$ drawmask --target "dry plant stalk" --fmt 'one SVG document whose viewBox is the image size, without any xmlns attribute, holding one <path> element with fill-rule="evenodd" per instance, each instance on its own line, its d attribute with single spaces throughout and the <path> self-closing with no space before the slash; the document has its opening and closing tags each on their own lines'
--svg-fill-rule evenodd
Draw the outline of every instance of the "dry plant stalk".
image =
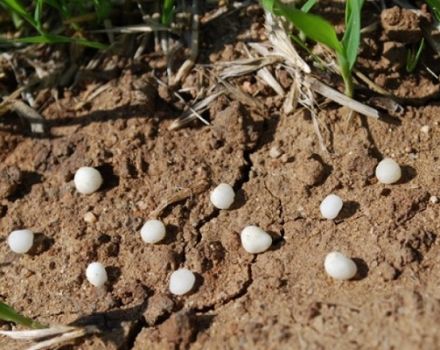
<svg viewBox="0 0 440 350">
<path fill-rule="evenodd" d="M 206 180 L 201 180 L 190 187 L 181 189 L 176 193 L 167 198 L 149 215 L 153 218 L 159 218 L 165 209 L 169 206 L 187 199 L 188 198 L 197 194 L 200 194 L 208 188 L 209 184 Z"/>
<path fill-rule="evenodd" d="M 216 99 L 220 96 L 224 94 L 224 90 L 219 91 L 219 92 L 212 94 L 200 101 L 196 103 L 192 106 L 192 109 L 185 112 L 176 120 L 169 126 L 168 130 L 174 130 L 182 127 L 197 118 L 197 116 L 192 110 L 197 111 L 198 114 L 202 113 L 208 109 L 210 104 Z"/>
<path fill-rule="evenodd" d="M 193 0 L 192 8 L 193 16 L 192 14 L 191 31 L 191 48 L 190 57 L 186 60 L 184 62 L 177 72 L 172 82 L 171 86 L 175 86 L 179 84 L 188 74 L 194 65 L 197 59 L 199 52 L 199 39 L 200 17 L 198 13 L 198 9 L 197 2 L 199 0 Z"/>
<path fill-rule="evenodd" d="M 6 336 L 12 339 L 24 341 L 32 341 L 36 343 L 25 349 L 27 350 L 36 350 L 47 349 L 65 344 L 65 343 L 91 334 L 95 334 L 100 332 L 98 327 L 92 325 L 83 327 L 64 326 L 60 325 L 55 325 L 49 328 L 31 330 L 15 331 L 0 331 L 0 335 Z"/>
</svg>

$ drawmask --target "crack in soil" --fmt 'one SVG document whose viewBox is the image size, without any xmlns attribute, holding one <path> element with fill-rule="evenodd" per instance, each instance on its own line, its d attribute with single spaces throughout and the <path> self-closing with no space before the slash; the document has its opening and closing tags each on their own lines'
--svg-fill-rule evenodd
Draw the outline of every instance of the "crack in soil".
<svg viewBox="0 0 440 350">
<path fill-rule="evenodd" d="M 253 282 L 252 270 L 252 266 L 256 259 L 255 255 L 250 262 L 247 267 L 247 280 L 243 284 L 239 291 L 232 295 L 227 298 L 221 302 L 194 309 L 196 312 L 204 314 L 215 310 L 221 307 L 223 307 L 232 302 L 239 299 L 247 294 L 248 290 Z"/>
<path fill-rule="evenodd" d="M 254 149 L 248 150 L 243 152 L 243 157 L 246 163 L 241 167 L 240 171 L 241 175 L 235 183 L 233 187 L 235 193 L 242 189 L 243 185 L 249 181 L 250 176 L 250 172 L 252 168 L 253 164 L 250 158 L 252 154 L 258 151 L 258 147 L 254 147 Z M 219 216 L 221 210 L 215 208 L 213 211 L 200 220 L 195 227 L 196 232 L 197 230 L 196 246 L 199 244 L 202 238 L 201 232 L 204 226 L 208 224 Z"/>
<path fill-rule="evenodd" d="M 250 176 L 253 166 L 251 156 L 262 148 L 265 143 L 261 141 L 263 134 L 262 132 L 258 137 L 254 147 L 248 149 L 243 151 L 244 164 L 240 170 L 241 175 L 233 186 L 235 193 L 241 190 L 246 183 L 250 181 Z M 201 314 L 205 314 L 225 306 L 234 301 L 237 300 L 246 295 L 253 282 L 252 270 L 252 266 L 256 259 L 255 255 L 247 267 L 247 280 L 243 282 L 242 286 L 238 292 L 230 296 L 223 301 L 222 302 L 196 309 L 194 311 Z M 134 327 L 132 332 L 127 339 L 127 348 L 132 349 L 138 336 L 144 328 L 149 328 L 158 326 L 166 321 L 175 313 L 183 309 L 183 305 L 176 308 L 169 314 L 158 320 L 152 325 L 147 325 L 145 319 L 142 317 L 137 320 L 138 324 Z M 200 220 L 195 227 L 197 233 L 196 242 L 196 246 L 199 244 L 202 238 L 201 232 L 204 226 L 208 224 L 220 215 L 220 210 L 214 209 L 213 211 Z M 270 194 L 279 201 L 280 212 L 280 216 L 282 228 L 280 232 L 282 239 L 284 238 L 284 210 L 280 199 L 273 195 L 267 187 L 266 183 L 263 181 L 264 185 Z M 186 259 L 186 251 L 188 246 L 188 242 L 186 242 L 183 250 L 182 263 L 185 263 Z M 197 338 L 198 331 L 195 337 Z"/>
<path fill-rule="evenodd" d="M 126 338 L 125 348 L 128 349 L 133 349 L 135 344 L 136 339 L 141 332 L 143 328 L 149 327 L 148 326 L 144 317 L 142 315 L 138 320 L 134 321 L 134 324 L 132 328 Z"/>
<path fill-rule="evenodd" d="M 264 186 L 265 188 L 272 197 L 278 201 L 280 213 L 279 213 L 281 229 L 280 230 L 281 239 L 278 241 L 280 241 L 284 240 L 285 232 L 284 226 L 286 222 L 285 219 L 284 209 L 282 204 L 282 200 L 273 193 L 272 192 L 267 185 L 266 181 L 263 181 Z M 274 243 L 278 243 L 280 242 L 276 242 Z"/>
</svg>

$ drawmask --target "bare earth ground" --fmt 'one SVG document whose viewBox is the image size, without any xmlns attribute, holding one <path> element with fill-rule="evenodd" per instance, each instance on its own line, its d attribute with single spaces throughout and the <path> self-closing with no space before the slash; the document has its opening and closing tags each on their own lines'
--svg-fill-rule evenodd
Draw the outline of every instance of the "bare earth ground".
<svg viewBox="0 0 440 350">
<path fill-rule="evenodd" d="M 129 63 L 113 78 L 109 78 L 110 87 L 84 107 L 75 108 L 96 86 L 89 81 L 47 106 L 42 113 L 50 123 L 52 138 L 41 139 L 24 136 L 11 117 L 0 133 L 1 156 L 0 200 L 0 298 L 39 321 L 49 323 L 96 323 L 104 330 L 102 335 L 88 337 L 62 349 L 242 349 L 435 349 L 440 347 L 440 247 L 438 243 L 440 205 L 430 197 L 440 195 L 440 106 L 435 100 L 407 106 L 394 125 L 357 116 L 348 124 L 345 109 L 329 103 L 320 113 L 322 132 L 330 153 L 321 151 L 309 114 L 303 110 L 287 116 L 279 113 L 281 101 L 252 76 L 238 82 L 256 92 L 265 109 L 257 111 L 222 97 L 214 103 L 207 115 L 213 125 L 209 127 L 196 123 L 179 131 L 168 131 L 168 127 L 179 113 L 153 91 L 138 89 L 153 59 L 148 56 L 139 68 Z M 242 56 L 240 41 L 257 40 L 262 28 L 262 13 L 253 7 L 246 12 L 229 17 L 219 26 L 214 24 L 204 32 L 206 43 L 229 33 L 237 42 L 220 47 L 205 47 L 201 60 L 229 60 Z M 395 91 L 422 99 L 439 87 L 422 72 L 407 76 L 382 57 L 383 43 L 388 39 L 381 37 L 377 54 L 363 54 L 360 65 L 382 67 L 372 74 L 378 84 L 400 72 Z M 164 201 L 182 193 L 190 194 L 167 208 L 161 216 L 167 226 L 168 238 L 159 245 L 145 245 L 138 234 L 143 221 Z M 323 270 L 324 256 L 337 249 L 354 258 L 361 272 L 354 281 L 338 282 L 328 277 Z M 239 232 L 247 224 L 257 224 L 274 235 L 273 249 L 257 256 L 247 254 L 240 245 Z M 99 167 L 106 181 L 103 189 L 89 197 L 77 194 L 71 181 L 76 168 L 86 165 Z M 5 241 L 10 230 L 25 226 L 39 233 L 33 253 L 19 257 L 10 253 Z M 197 272 L 197 286 L 192 294 L 178 298 L 168 293 L 169 274 L 181 265 Z M 380 185 L 374 177 L 375 165 L 385 156 L 391 156 L 404 166 L 402 182 L 389 186 Z M 209 204 L 209 191 L 219 182 L 232 183 L 238 198 L 232 210 L 218 211 Z M 88 263 L 97 259 L 107 265 L 110 281 L 105 289 L 99 291 L 86 282 L 84 272 Z M 330 192 L 338 193 L 345 201 L 342 215 L 334 222 L 321 219 L 318 203 Z M 22 348 L 19 344 L 1 339 L 1 348 Z M 96 215 L 96 222 L 86 223 L 83 218 L 88 211 Z"/>
</svg>

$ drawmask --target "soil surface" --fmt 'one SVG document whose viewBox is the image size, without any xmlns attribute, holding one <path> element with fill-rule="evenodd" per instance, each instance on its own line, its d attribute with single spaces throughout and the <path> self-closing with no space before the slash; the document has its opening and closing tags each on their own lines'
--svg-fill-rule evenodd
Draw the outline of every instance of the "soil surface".
<svg viewBox="0 0 440 350">
<path fill-rule="evenodd" d="M 440 105 L 434 98 L 440 86 L 424 69 L 408 75 L 403 67 L 385 57 L 383 50 L 403 44 L 393 36 L 399 23 L 408 23 L 416 37 L 415 21 L 395 20 L 396 11 L 374 16 L 387 24 L 365 38 L 360 65 L 381 87 L 389 87 L 394 73 L 393 92 L 418 99 L 416 105 L 408 102 L 392 123 L 355 116 L 348 122 L 347 110 L 329 102 L 319 112 L 320 127 L 328 152 L 322 151 L 309 113 L 302 108 L 289 115 L 281 113 L 282 100 L 251 75 L 236 81 L 239 86 L 253 92 L 263 109 L 252 108 L 224 96 L 217 99 L 205 115 L 212 125 L 204 126 L 197 121 L 182 130 L 167 130 L 180 112 L 150 80 L 154 56 L 144 56 L 140 62 L 125 62 L 115 76 L 110 74 L 99 81 L 109 86 L 95 98 L 83 103 L 98 86 L 97 80 L 85 81 L 72 90 L 67 90 L 41 110 L 50 127 L 50 138 L 36 138 L 22 132 L 22 126 L 10 115 L 0 130 L 0 299 L 43 323 L 97 324 L 103 333 L 83 338 L 62 349 L 435 349 L 440 347 L 440 247 L 437 237 L 440 232 Z M 242 48 L 246 41 L 263 39 L 263 13 L 254 5 L 205 27 L 201 61 L 226 61 L 246 56 Z M 327 253 L 336 249 L 355 259 L 359 272 L 354 280 L 338 282 L 326 275 L 322 264 Z M 271 233 L 275 242 L 270 250 L 257 256 L 246 253 L 240 243 L 239 232 L 252 223 Z M 72 179 L 77 167 L 96 166 L 104 176 L 104 187 L 92 196 L 76 193 Z M 170 273 L 183 265 L 197 273 L 196 287 L 191 294 L 176 298 L 167 291 Z M 140 227 L 165 203 L 171 203 L 158 214 L 167 226 L 167 240 L 156 245 L 146 245 L 139 236 Z M 27 227 L 38 233 L 31 253 L 20 256 L 11 253 L 5 241 L 10 230 Z M 395 185 L 380 185 L 374 175 L 375 165 L 387 155 L 402 165 L 403 179 Z M 238 193 L 232 209 L 218 211 L 209 203 L 209 192 L 220 182 L 230 183 Z M 344 199 L 343 211 L 335 221 L 322 220 L 318 205 L 328 193 L 336 193 Z M 87 264 L 98 259 L 106 266 L 110 282 L 102 289 L 93 288 L 84 277 Z M 23 348 L 20 344 L 0 338 L 0 347 Z M 183 84 L 194 86 L 197 70 Z M 11 325 L 4 323 L 2 329 L 10 329 Z M 217 37 L 225 37 L 220 46 Z M 371 40 L 379 33 L 380 41 Z"/>
</svg>

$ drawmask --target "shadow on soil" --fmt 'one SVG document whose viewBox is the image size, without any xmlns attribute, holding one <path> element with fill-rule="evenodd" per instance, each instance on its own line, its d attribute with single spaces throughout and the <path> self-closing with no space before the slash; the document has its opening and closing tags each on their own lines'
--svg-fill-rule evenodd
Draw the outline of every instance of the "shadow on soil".
<svg viewBox="0 0 440 350">
<path fill-rule="evenodd" d="M 36 172 L 24 171 L 22 173 L 22 177 L 21 184 L 16 192 L 8 198 L 9 200 L 13 201 L 18 200 L 25 197 L 25 196 L 31 192 L 33 186 L 38 183 L 42 182 L 42 175 Z"/>
<path fill-rule="evenodd" d="M 353 279 L 354 280 L 358 281 L 363 279 L 367 277 L 369 272 L 369 269 L 367 264 L 363 259 L 359 258 L 353 258 L 353 260 L 355 263 L 357 267 L 357 273 Z"/>
<path fill-rule="evenodd" d="M 342 219 L 341 220 L 350 218 L 351 217 L 359 210 L 360 206 L 360 205 L 358 202 L 354 201 L 345 201 L 342 209 L 339 215 L 338 214 L 338 219 Z"/>
<path fill-rule="evenodd" d="M 93 325 L 97 327 L 100 332 L 98 335 L 105 344 L 113 343 L 117 349 L 130 349 L 133 345 L 137 335 L 145 325 L 142 315 L 148 306 L 148 302 L 147 300 L 139 305 L 131 308 L 100 313 L 96 313 L 82 317 L 71 324 L 73 326 L 83 327 L 89 325 Z M 64 350 L 78 348 L 78 344 L 84 340 L 79 338 L 76 345 L 72 346 L 63 347 Z M 127 323 L 132 323 L 129 327 L 127 335 Z"/>
</svg>

